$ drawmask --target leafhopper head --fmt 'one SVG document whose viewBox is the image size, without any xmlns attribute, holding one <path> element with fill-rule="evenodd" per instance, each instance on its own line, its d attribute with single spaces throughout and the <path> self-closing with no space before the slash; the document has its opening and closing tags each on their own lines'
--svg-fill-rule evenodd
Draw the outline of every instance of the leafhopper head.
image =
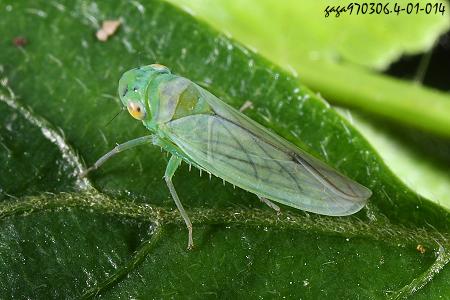
<svg viewBox="0 0 450 300">
<path fill-rule="evenodd" d="M 148 88 L 151 80 L 160 74 L 170 74 L 170 70 L 165 66 L 157 64 L 153 64 L 151 65 L 145 66 L 132 69 L 124 73 L 119 81 L 118 93 L 122 103 L 125 106 L 132 117 L 139 120 L 151 119 L 151 111 L 147 101 L 148 97 Z"/>
</svg>

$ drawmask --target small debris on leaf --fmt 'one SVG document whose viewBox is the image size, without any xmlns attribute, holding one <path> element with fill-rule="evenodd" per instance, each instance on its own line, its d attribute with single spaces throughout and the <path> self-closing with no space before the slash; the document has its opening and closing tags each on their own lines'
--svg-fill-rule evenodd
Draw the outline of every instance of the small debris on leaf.
<svg viewBox="0 0 450 300">
<path fill-rule="evenodd" d="M 16 37 L 15 37 L 12 42 L 13 42 L 13 45 L 17 47 L 23 47 L 27 45 L 28 44 L 28 40 L 24 37 L 20 36 Z"/>
<path fill-rule="evenodd" d="M 116 32 L 119 27 L 122 21 L 118 20 L 105 20 L 107 21 L 103 21 L 102 26 L 103 27 L 96 32 L 96 36 L 99 41 L 106 42 L 110 36 L 111 36 Z"/>
<path fill-rule="evenodd" d="M 426 251 L 426 249 L 423 245 L 419 244 L 418 244 L 416 248 L 416 250 L 422 254 L 424 254 Z"/>
<path fill-rule="evenodd" d="M 255 108 L 254 107 L 252 102 L 248 100 L 241 106 L 242 107 L 238 110 L 241 112 L 242 112 L 250 108 L 251 109 Z"/>
</svg>

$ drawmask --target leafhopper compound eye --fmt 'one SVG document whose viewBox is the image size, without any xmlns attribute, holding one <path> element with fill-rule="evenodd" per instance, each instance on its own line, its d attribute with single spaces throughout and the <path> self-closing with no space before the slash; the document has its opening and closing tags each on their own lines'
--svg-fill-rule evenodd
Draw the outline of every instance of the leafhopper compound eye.
<svg viewBox="0 0 450 300">
<path fill-rule="evenodd" d="M 141 103 L 137 102 L 134 102 L 130 101 L 129 103 L 128 101 L 127 107 L 128 111 L 132 117 L 138 120 L 143 120 L 146 116 L 146 112 L 144 107 Z"/>
</svg>

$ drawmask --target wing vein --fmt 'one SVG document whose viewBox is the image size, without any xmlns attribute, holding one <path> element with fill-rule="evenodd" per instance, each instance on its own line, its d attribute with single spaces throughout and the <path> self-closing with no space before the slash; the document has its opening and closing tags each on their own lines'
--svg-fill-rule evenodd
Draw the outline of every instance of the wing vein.
<svg viewBox="0 0 450 300">
<path fill-rule="evenodd" d="M 223 128 L 229 133 L 230 137 L 232 137 L 238 145 L 243 153 L 247 156 L 248 160 L 251 165 L 253 169 L 255 178 L 259 180 L 259 176 L 255 165 L 253 161 L 248 153 L 243 146 L 239 140 L 225 125 L 222 118 L 216 117 L 219 121 Z"/>
<path fill-rule="evenodd" d="M 299 191 L 302 191 L 302 189 L 299 183 L 294 175 L 284 166 L 277 160 L 266 151 L 266 149 L 259 144 L 254 135 L 251 135 L 252 138 L 258 146 L 265 154 L 268 157 L 273 161 L 283 170 L 289 175 L 296 185 Z"/>
</svg>

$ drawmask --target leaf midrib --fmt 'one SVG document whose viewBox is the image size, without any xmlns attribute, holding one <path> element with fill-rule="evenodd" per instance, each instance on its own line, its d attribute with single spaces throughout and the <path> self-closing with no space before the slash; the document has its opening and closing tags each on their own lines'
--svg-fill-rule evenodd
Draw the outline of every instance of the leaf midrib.
<svg viewBox="0 0 450 300">
<path fill-rule="evenodd" d="M 300 212 L 283 211 L 279 216 L 269 209 L 218 209 L 196 208 L 195 210 L 187 211 L 194 225 L 221 225 L 258 226 L 268 226 L 273 228 L 305 231 L 349 237 L 362 237 L 377 241 L 381 241 L 396 246 L 404 246 L 422 244 L 437 250 L 441 247 L 450 248 L 450 241 L 446 238 L 450 233 L 438 231 L 432 228 L 428 229 L 418 227 L 413 229 L 401 225 L 393 224 L 381 215 L 374 221 L 365 221 L 355 216 L 347 217 L 332 217 Z M 174 208 L 158 206 L 146 203 L 136 203 L 131 201 L 114 198 L 99 192 L 93 188 L 85 191 L 53 194 L 47 193 L 19 198 L 14 201 L 0 202 L 0 219 L 4 218 L 43 211 L 49 211 L 73 208 L 77 208 L 143 221 L 151 221 L 158 225 L 184 225 L 178 211 Z"/>
</svg>

